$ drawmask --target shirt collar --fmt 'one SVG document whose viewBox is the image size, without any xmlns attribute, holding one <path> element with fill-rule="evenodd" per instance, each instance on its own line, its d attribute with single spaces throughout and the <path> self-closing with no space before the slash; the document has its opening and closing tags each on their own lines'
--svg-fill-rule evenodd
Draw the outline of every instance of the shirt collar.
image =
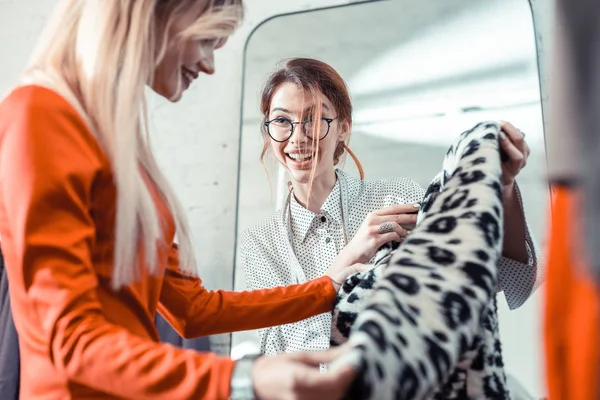
<svg viewBox="0 0 600 400">
<path fill-rule="evenodd" d="M 310 229 L 317 219 L 317 214 L 303 207 L 296 199 L 292 192 L 290 203 L 291 213 L 291 220 L 294 236 L 303 243 Z M 327 218 L 335 221 L 339 224 L 342 223 L 341 217 L 342 213 L 341 206 L 341 196 L 339 180 L 338 178 L 331 192 L 324 203 L 321 209 L 321 214 Z"/>
<path fill-rule="evenodd" d="M 324 203 L 321 209 L 322 213 L 328 218 L 332 219 L 340 225 L 342 221 L 341 215 L 342 217 L 341 190 L 339 180 L 338 178 L 334 187 Z"/>
</svg>

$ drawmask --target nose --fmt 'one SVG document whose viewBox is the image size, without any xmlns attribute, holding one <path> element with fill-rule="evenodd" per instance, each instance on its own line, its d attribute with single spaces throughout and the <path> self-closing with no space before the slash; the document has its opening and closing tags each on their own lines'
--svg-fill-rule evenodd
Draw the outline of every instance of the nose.
<svg viewBox="0 0 600 400">
<path fill-rule="evenodd" d="M 200 46 L 200 59 L 197 66 L 200 71 L 208 75 L 214 74 L 215 70 L 214 51 L 212 46 Z"/>
<path fill-rule="evenodd" d="M 290 142 L 295 144 L 306 143 L 307 143 L 308 139 L 308 136 L 307 136 L 302 123 L 298 123 L 293 125 L 293 132 L 291 137 L 290 138 Z"/>
</svg>

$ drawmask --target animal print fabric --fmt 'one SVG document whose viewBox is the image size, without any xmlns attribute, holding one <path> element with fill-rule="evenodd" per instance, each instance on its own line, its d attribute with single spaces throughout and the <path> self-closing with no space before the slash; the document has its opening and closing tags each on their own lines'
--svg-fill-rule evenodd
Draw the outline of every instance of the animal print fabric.
<svg viewBox="0 0 600 400">
<path fill-rule="evenodd" d="M 330 367 L 353 364 L 361 371 L 347 397 L 354 399 L 509 399 L 499 339 L 495 292 L 498 261 L 501 255 L 503 235 L 502 226 L 501 159 L 498 141 L 500 126 L 498 122 L 483 122 L 459 135 L 446 154 L 442 170 L 429 185 L 418 218 L 418 225 L 402 244 L 391 244 L 381 250 L 375 269 L 348 277 L 340 290 L 334 310 L 332 328 L 332 346 L 348 341 L 352 349 Z"/>
</svg>

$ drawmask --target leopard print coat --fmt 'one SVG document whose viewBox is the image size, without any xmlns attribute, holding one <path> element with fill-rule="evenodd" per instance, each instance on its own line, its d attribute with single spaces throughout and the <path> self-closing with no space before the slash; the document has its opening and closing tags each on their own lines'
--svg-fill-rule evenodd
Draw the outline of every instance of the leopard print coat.
<svg viewBox="0 0 600 400">
<path fill-rule="evenodd" d="M 448 150 L 441 171 L 429 185 L 419 214 L 417 227 L 402 244 L 389 244 L 379 251 L 374 269 L 349 277 L 340 289 L 334 310 L 332 328 L 332 346 L 349 341 L 353 350 L 335 362 L 332 368 L 353 362 L 361 371 L 348 396 L 359 399 L 509 399 L 499 337 L 495 290 L 497 278 L 497 263 L 501 255 L 503 235 L 503 215 L 501 185 L 501 156 L 498 143 L 499 122 L 483 122 L 460 135 Z"/>
</svg>

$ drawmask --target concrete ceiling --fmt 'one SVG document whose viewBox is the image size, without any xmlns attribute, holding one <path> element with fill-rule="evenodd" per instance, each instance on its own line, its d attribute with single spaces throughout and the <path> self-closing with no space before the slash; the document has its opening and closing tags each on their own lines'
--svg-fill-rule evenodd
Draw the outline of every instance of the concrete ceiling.
<svg viewBox="0 0 600 400">
<path fill-rule="evenodd" d="M 280 60 L 291 57 L 304 56 L 314 57 L 329 63 L 350 83 L 351 91 L 358 89 L 351 81 L 371 64 L 405 43 L 417 40 L 428 32 L 452 20 L 460 21 L 461 17 L 477 11 L 501 14 L 504 8 L 508 11 L 510 5 L 520 4 L 520 14 L 527 13 L 527 0 L 384 0 L 280 16 L 267 21 L 258 27 L 249 39 L 245 59 L 246 63 L 245 72 L 244 117 L 246 121 L 257 118 L 258 100 L 261 86 Z M 499 65 L 496 71 L 492 70 L 484 78 L 494 74 L 519 73 L 526 67 L 520 59 L 511 64 Z M 361 99 L 353 93 L 355 104 L 388 101 L 377 94 Z M 405 89 L 405 94 L 418 92 L 424 86 L 414 85 Z M 523 18 L 515 22 L 511 15 L 507 15 L 507 24 L 523 24 Z M 461 49 L 461 43 L 451 43 L 458 53 L 469 49 Z M 468 70 L 466 75 L 458 78 L 467 80 L 474 77 Z M 483 27 L 481 32 L 484 36 L 493 27 Z M 490 41 L 489 49 L 496 47 L 500 43 Z M 529 60 L 536 60 L 534 50 Z M 446 82 L 430 82 L 439 86 Z M 399 94 L 392 88 L 392 96 Z M 525 19 L 530 19 L 530 15 L 525 15 Z M 381 94 L 389 97 L 389 92 Z"/>
</svg>

